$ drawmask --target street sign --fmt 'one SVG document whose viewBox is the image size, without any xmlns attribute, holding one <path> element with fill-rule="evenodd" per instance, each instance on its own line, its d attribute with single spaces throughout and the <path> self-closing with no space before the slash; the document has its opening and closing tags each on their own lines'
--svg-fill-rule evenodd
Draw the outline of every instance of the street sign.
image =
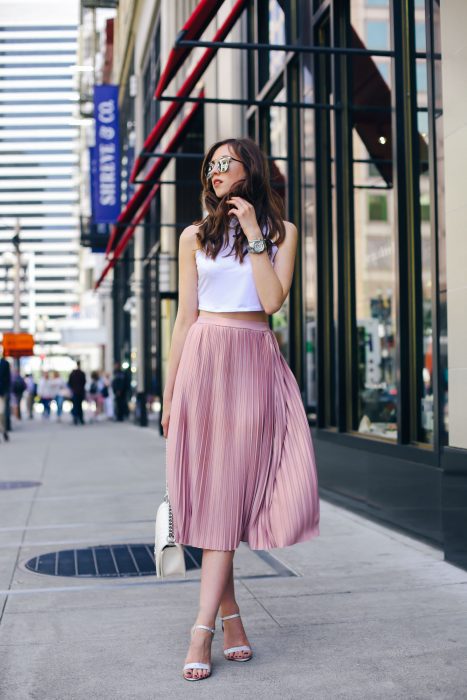
<svg viewBox="0 0 467 700">
<path fill-rule="evenodd" d="M 34 355 L 33 349 L 34 345 L 34 339 L 31 334 L 23 333 L 4 333 L 2 342 L 3 346 L 3 355 L 6 357 L 12 357 L 16 358 Z"/>
</svg>

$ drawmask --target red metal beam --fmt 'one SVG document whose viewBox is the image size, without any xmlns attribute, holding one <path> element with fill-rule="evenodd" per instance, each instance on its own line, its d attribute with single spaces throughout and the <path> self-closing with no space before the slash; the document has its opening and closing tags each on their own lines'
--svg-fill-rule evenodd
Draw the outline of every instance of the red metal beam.
<svg viewBox="0 0 467 700">
<path fill-rule="evenodd" d="M 187 21 L 182 28 L 177 39 L 192 40 L 199 39 L 202 34 L 217 13 L 224 1 L 225 0 L 203 0 L 197 4 L 195 9 Z M 180 47 L 174 46 L 169 55 L 167 62 L 156 89 L 156 97 L 159 97 L 170 82 L 186 59 L 190 52 L 190 47 Z"/>
<path fill-rule="evenodd" d="M 151 191 L 132 223 L 125 231 L 125 232 L 117 245 L 112 257 L 108 262 L 95 285 L 94 290 L 97 290 L 108 273 L 114 266 L 123 253 L 130 241 L 138 224 L 144 219 L 148 212 L 152 201 L 161 185 L 158 182 Z"/>
<path fill-rule="evenodd" d="M 94 289 L 97 290 L 108 273 L 114 266 L 117 261 L 122 255 L 133 235 L 137 225 L 144 219 L 148 212 L 153 199 L 160 187 L 160 183 L 152 184 L 147 184 L 143 183 L 137 192 L 139 193 L 144 190 L 145 197 L 141 195 L 139 199 L 132 198 L 125 209 L 120 215 L 124 220 L 125 230 L 112 255 L 95 285 Z M 179 146 L 187 131 L 197 112 L 202 107 L 202 102 L 197 102 L 183 120 L 174 136 L 165 150 L 166 153 L 171 153 Z M 148 174 L 148 180 L 151 181 L 159 177 L 170 162 L 170 158 L 160 157 Z M 199 93 L 200 98 L 204 96 L 204 90 Z M 118 227 L 114 227 L 113 235 L 115 240 L 115 231 Z M 129 206 L 132 201 L 131 212 Z M 138 200 L 138 205 L 133 204 Z M 134 214 L 134 219 L 130 219 Z"/>
<path fill-rule="evenodd" d="M 146 152 L 153 151 L 169 127 L 171 123 L 183 106 L 183 101 L 174 101 L 158 121 L 153 129 L 148 136 L 141 151 Z M 217 53 L 218 48 L 209 48 L 203 54 L 200 59 L 191 72 L 187 77 L 177 93 L 176 97 L 188 97 L 196 85 Z M 214 36 L 214 41 L 223 41 L 230 31 L 249 0 L 238 0 L 224 22 Z M 134 182 L 139 173 L 148 160 L 149 156 L 139 155 L 135 161 L 130 177 L 130 182 Z M 155 96 L 159 97 L 162 91 L 158 86 Z"/>
<path fill-rule="evenodd" d="M 153 166 L 147 174 L 148 183 L 142 183 L 138 189 L 127 203 L 117 219 L 117 223 L 112 229 L 106 251 L 107 256 L 110 254 L 118 233 L 121 228 L 121 224 L 131 221 L 132 217 L 144 201 L 152 187 L 151 181 L 159 177 L 167 166 L 171 159 L 164 157 L 159 157 Z M 195 115 L 202 105 L 202 102 L 196 102 L 180 124 L 175 134 L 165 149 L 166 153 L 174 152 L 178 148 L 186 133 Z M 199 94 L 200 98 L 204 97 L 204 90 L 201 90 Z"/>
</svg>

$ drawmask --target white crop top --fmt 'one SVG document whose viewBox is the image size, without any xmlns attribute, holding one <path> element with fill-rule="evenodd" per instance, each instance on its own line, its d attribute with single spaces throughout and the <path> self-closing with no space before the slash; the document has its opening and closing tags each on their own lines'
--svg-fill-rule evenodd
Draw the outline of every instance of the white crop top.
<svg viewBox="0 0 467 700">
<path fill-rule="evenodd" d="M 259 311 L 264 310 L 257 293 L 251 264 L 250 253 L 246 253 L 243 262 L 235 258 L 235 250 L 230 252 L 234 239 L 234 224 L 232 220 L 229 229 L 229 245 L 223 247 L 219 251 L 215 260 L 207 256 L 203 250 L 198 249 L 195 254 L 198 276 L 198 309 L 214 312 Z M 273 266 L 278 247 L 273 243 L 271 251 L 271 259 Z"/>
</svg>

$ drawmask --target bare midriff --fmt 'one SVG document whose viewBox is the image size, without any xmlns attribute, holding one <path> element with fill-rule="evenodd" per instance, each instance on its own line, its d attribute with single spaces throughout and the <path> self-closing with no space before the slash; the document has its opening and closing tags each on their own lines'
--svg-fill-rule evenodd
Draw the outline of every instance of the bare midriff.
<svg viewBox="0 0 467 700">
<path fill-rule="evenodd" d="M 204 310 L 199 310 L 199 316 L 219 316 L 229 318 L 236 318 L 241 320 L 262 321 L 268 321 L 268 316 L 265 311 L 235 312 L 212 312 Z"/>
</svg>

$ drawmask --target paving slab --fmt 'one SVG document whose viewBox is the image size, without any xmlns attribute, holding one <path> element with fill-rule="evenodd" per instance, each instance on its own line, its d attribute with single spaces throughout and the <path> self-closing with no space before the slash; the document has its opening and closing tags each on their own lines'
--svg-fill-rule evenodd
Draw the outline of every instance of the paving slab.
<svg viewBox="0 0 467 700">
<path fill-rule="evenodd" d="M 153 543 L 155 512 L 164 492 L 165 441 L 156 430 L 106 422 L 74 427 L 67 417 L 62 424 L 38 420 L 15 423 L 10 443 L 0 446 L 0 480 L 41 480 L 39 487 L 0 491 L 0 700 L 154 700 L 192 696 L 226 700 L 292 700 L 467 699 L 467 572 L 443 561 L 441 551 L 321 499 L 321 535 L 311 541 L 268 552 L 255 552 L 242 542 L 233 560 L 237 595 L 255 657 L 245 665 L 226 661 L 222 655 L 222 634 L 219 620 L 213 643 L 213 672 L 210 679 L 188 686 L 180 674 L 198 604 L 200 569 L 189 570 L 185 579 L 158 580 L 155 576 L 110 578 L 56 577 L 28 571 L 26 561 L 47 552 L 118 543 Z"/>
</svg>

